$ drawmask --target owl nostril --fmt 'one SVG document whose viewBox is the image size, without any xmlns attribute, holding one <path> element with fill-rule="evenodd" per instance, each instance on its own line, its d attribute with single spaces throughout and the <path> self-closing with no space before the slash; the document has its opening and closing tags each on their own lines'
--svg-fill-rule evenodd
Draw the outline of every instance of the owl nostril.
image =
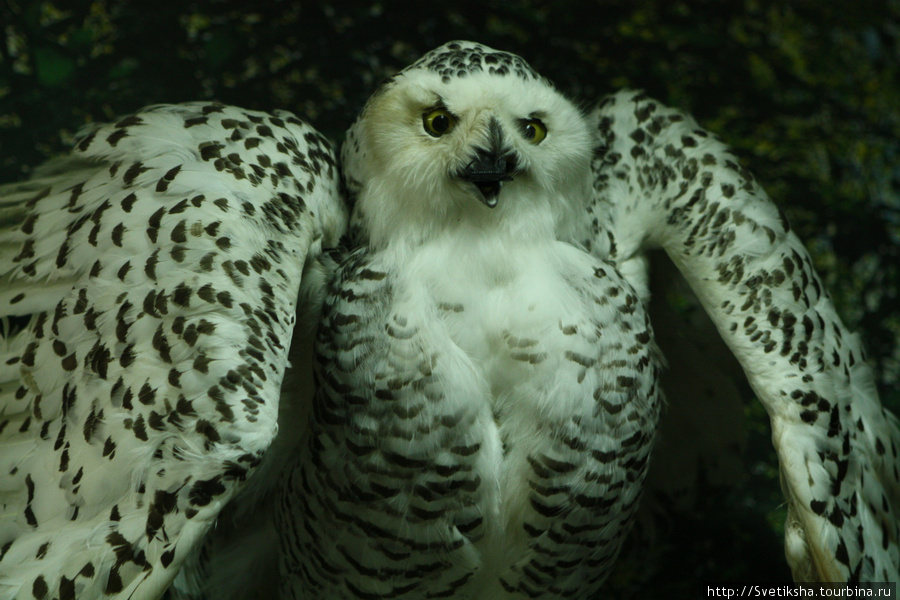
<svg viewBox="0 0 900 600">
<path fill-rule="evenodd" d="M 516 170 L 518 165 L 518 161 L 517 156 L 513 153 L 508 153 L 502 157 L 505 162 L 505 170 L 506 174 L 510 174 Z"/>
</svg>

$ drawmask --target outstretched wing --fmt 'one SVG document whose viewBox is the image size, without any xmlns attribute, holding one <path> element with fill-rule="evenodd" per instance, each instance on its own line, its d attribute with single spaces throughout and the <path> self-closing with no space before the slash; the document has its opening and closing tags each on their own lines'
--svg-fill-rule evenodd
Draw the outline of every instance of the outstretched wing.
<svg viewBox="0 0 900 600">
<path fill-rule="evenodd" d="M 0 187 L 0 562 L 0 598 L 159 598 L 187 555 L 260 460 L 275 435 L 279 390 L 286 366 L 303 266 L 341 235 L 345 222 L 334 156 L 327 142 L 309 126 L 287 112 L 264 113 L 207 103 L 155 106 L 89 132 L 70 155 L 42 167 L 29 182 Z"/>
<path fill-rule="evenodd" d="M 643 250 L 662 247 L 692 287 L 723 338 L 741 364 L 755 392 L 768 411 L 780 464 L 783 491 L 787 497 L 786 554 L 797 581 L 897 581 L 900 572 L 900 437 L 896 418 L 882 407 L 859 338 L 844 327 L 811 263 L 810 257 L 784 217 L 726 147 L 688 117 L 635 92 L 623 92 L 603 99 L 592 114 L 597 130 L 591 232 L 586 235 L 593 250 L 618 262 L 624 273 L 645 289 Z"/>
</svg>

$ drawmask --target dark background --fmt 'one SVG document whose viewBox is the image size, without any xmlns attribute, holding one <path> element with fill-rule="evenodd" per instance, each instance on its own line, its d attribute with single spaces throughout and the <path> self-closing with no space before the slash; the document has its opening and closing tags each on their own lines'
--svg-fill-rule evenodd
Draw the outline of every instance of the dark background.
<svg viewBox="0 0 900 600">
<path fill-rule="evenodd" d="M 844 320 L 864 335 L 886 405 L 900 409 L 900 301 L 900 2 L 893 0 L 765 2 L 758 0 L 610 2 L 522 1 L 434 2 L 166 1 L 0 0 L 0 183 L 22 179 L 41 161 L 64 150 L 84 122 L 108 120 L 152 103 L 212 99 L 260 110 L 283 108 L 300 114 L 336 142 L 378 82 L 430 49 L 452 39 L 470 39 L 517 53 L 586 107 L 603 94 L 624 87 L 639 87 L 666 103 L 684 109 L 734 147 L 805 240 Z M 702 488 L 696 508 L 674 520 L 665 536 L 627 556 L 610 583 L 616 597 L 684 598 L 701 596 L 708 581 L 787 581 L 780 539 L 784 514 L 765 416 L 758 403 L 747 402 L 748 447 L 741 484 L 727 489 Z"/>
</svg>

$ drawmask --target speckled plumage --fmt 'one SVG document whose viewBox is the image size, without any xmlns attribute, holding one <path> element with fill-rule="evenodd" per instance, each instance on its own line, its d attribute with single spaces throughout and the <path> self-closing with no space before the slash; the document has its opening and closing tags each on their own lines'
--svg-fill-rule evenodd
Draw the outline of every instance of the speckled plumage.
<svg viewBox="0 0 900 600">
<path fill-rule="evenodd" d="M 461 42 L 442 47 L 398 74 L 373 96 L 344 144 L 343 171 L 353 195 L 357 250 L 345 260 L 327 296 L 317 339 L 317 389 L 309 435 L 282 493 L 283 597 L 359 598 L 490 597 L 568 598 L 593 595 L 611 569 L 637 508 L 661 401 L 656 382 L 660 365 L 647 318 L 635 292 L 611 265 L 558 238 L 570 230 L 570 211 L 586 209 L 590 177 L 590 128 L 578 111 L 516 56 Z M 465 175 L 476 155 L 501 155 L 504 170 L 495 205 Z M 447 111 L 457 125 L 444 136 L 427 135 L 419 119 L 435 106 Z M 530 143 L 521 122 L 539 117 L 550 133 L 539 144 Z M 406 174 L 416 164 L 426 165 L 417 178 Z"/>
<path fill-rule="evenodd" d="M 688 117 L 635 92 L 623 92 L 601 101 L 592 115 L 600 136 L 594 162 L 593 228 L 588 242 L 618 262 L 633 262 L 646 248 L 663 247 L 684 275 L 744 369 L 750 383 L 770 415 L 788 509 L 785 546 L 787 558 L 797 581 L 895 581 L 900 568 L 900 436 L 896 417 L 881 406 L 860 339 L 844 327 L 806 252 L 785 218 L 727 148 Z"/>
<path fill-rule="evenodd" d="M 335 161 L 326 141 L 290 113 L 263 114 L 220 105 L 203 103 L 149 108 L 85 135 L 71 156 L 45 166 L 30 182 L 3 189 L 0 198 L 0 314 L 5 318 L 0 358 L 0 598 L 155 598 L 162 594 L 191 550 L 267 449 L 276 430 L 277 400 L 294 321 L 294 306 L 305 260 L 319 252 L 323 240 L 342 228 Z"/>
<path fill-rule="evenodd" d="M 880 406 L 859 339 L 844 328 L 799 241 L 766 195 L 721 143 L 686 116 L 632 91 L 614 94 L 585 116 L 517 56 L 469 42 L 453 42 L 433 51 L 380 86 L 348 133 L 340 161 L 352 217 L 345 247 L 330 257 L 320 253 L 344 232 L 344 216 L 334 159 L 322 137 L 287 113 L 266 114 L 209 104 L 152 107 L 87 135 L 72 156 L 47 166 L 30 182 L 0 189 L 0 312 L 4 320 L 0 353 L 0 598 L 159 597 L 187 559 L 172 595 L 181 598 L 591 598 L 608 575 L 639 503 L 661 405 L 658 355 L 645 309 L 648 297 L 646 250 L 661 246 L 680 269 L 739 361 L 771 418 L 788 506 L 786 553 L 797 580 L 897 581 L 900 562 L 900 448 L 896 419 Z M 292 375 L 282 382 L 302 271 L 305 328 L 296 328 L 291 353 Z M 310 365 L 315 375 L 315 398 L 300 391 Z M 220 513 L 255 469 L 251 485 Z M 217 514 L 221 524 L 200 543 Z"/>
</svg>

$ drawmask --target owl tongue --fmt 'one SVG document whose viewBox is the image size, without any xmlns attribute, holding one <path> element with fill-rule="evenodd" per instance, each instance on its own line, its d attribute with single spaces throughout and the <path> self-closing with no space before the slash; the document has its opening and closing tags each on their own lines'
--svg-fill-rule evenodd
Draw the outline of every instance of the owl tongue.
<svg viewBox="0 0 900 600">
<path fill-rule="evenodd" d="M 481 200 L 488 208 L 493 208 L 497 205 L 499 193 L 503 180 L 508 180 L 513 179 L 508 176 L 501 180 L 490 181 L 474 182 L 480 192 L 482 197 Z"/>
</svg>

